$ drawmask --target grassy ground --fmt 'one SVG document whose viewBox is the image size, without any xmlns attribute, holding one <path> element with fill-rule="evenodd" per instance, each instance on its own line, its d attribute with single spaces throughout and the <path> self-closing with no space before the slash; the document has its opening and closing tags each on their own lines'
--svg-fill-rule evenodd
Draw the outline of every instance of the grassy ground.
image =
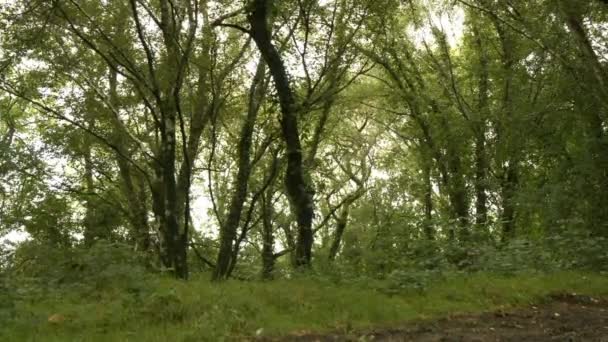
<svg viewBox="0 0 608 342">
<path fill-rule="evenodd" d="M 202 341 L 239 340 L 258 335 L 271 336 L 296 332 L 340 330 L 346 331 L 374 326 L 392 326 L 412 319 L 429 318 L 459 312 L 476 312 L 537 302 L 550 293 L 569 292 L 603 296 L 608 295 L 608 277 L 585 273 L 565 272 L 547 275 L 529 274 L 508 277 L 488 274 L 454 275 L 432 285 L 424 291 L 413 291 L 390 294 L 381 291 L 383 284 L 337 284 L 327 281 L 307 279 L 281 280 L 270 282 L 243 282 L 233 281 L 223 284 L 211 284 L 205 279 L 183 282 L 161 278 L 148 279 L 142 288 L 117 287 L 96 291 L 53 291 L 37 298 L 17 301 L 13 318 L 0 324 L 0 341 Z"/>
</svg>

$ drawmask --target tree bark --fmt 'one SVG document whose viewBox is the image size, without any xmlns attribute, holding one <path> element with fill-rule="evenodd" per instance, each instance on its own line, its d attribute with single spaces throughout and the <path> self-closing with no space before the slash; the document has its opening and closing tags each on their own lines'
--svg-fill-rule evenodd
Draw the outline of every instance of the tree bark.
<svg viewBox="0 0 608 342">
<path fill-rule="evenodd" d="M 441 118 L 442 129 L 446 134 L 448 138 L 446 149 L 445 162 L 447 166 L 448 177 L 445 177 L 446 181 L 445 188 L 446 188 L 451 209 L 451 215 L 453 220 L 456 224 L 456 229 L 452 226 L 448 232 L 450 240 L 454 240 L 458 237 L 466 239 L 469 233 L 469 209 L 470 205 L 469 198 L 467 191 L 467 186 L 463 170 L 462 159 L 459 153 L 450 142 L 455 141 L 452 135 L 451 130 L 445 118 Z"/>
<path fill-rule="evenodd" d="M 177 185 L 175 173 L 176 167 L 176 112 L 174 100 L 170 99 L 162 103 L 161 111 L 163 117 L 161 133 L 160 174 L 162 185 L 162 210 L 161 214 L 163 218 L 162 232 L 164 245 L 163 245 L 165 257 L 167 267 L 171 268 L 175 275 L 179 278 L 187 279 L 188 273 L 186 256 L 187 242 L 187 238 L 184 242 L 184 237 L 187 233 L 180 229 L 179 218 L 182 215 L 178 212 L 177 197 Z"/>
<path fill-rule="evenodd" d="M 424 185 L 423 189 L 424 217 L 423 227 L 425 236 L 429 240 L 433 240 L 435 236 L 432 213 L 433 211 L 433 203 L 432 196 L 433 192 L 431 174 L 431 160 L 424 160 L 422 165 L 423 171 L 423 177 Z M 425 159 L 429 157 L 424 156 Z"/>
<path fill-rule="evenodd" d="M 251 28 L 251 35 L 268 66 L 273 79 L 278 96 L 281 109 L 281 123 L 283 138 L 286 146 L 287 164 L 285 179 L 286 192 L 290 202 L 293 213 L 296 219 L 298 228 L 295 255 L 295 266 L 309 266 L 311 262 L 313 241 L 312 220 L 314 215 L 313 190 L 312 183 L 307 174 L 303 164 L 303 156 L 299 133 L 296 103 L 293 91 L 291 87 L 283 60 L 272 42 L 268 19 L 269 13 L 268 0 L 254 0 L 251 4 L 251 11 L 248 17 Z"/>
<path fill-rule="evenodd" d="M 347 225 L 349 215 L 350 207 L 350 203 L 345 203 L 342 208 L 340 214 L 336 219 L 336 228 L 334 238 L 331 245 L 328 257 L 329 261 L 334 261 L 339 251 L 345 229 Z"/>
<path fill-rule="evenodd" d="M 158 203 L 157 207 L 162 208 L 161 233 L 163 238 L 162 253 L 164 254 L 165 266 L 172 270 L 176 278 L 187 279 L 188 275 L 187 253 L 188 249 L 188 219 L 189 215 L 182 212 L 179 203 L 176 170 L 177 124 L 179 118 L 182 135 L 182 144 L 186 144 L 182 113 L 180 107 L 180 94 L 184 79 L 187 62 L 192 51 L 192 40 L 188 41 L 186 46 L 180 46 L 180 31 L 182 24 L 176 16 L 177 9 L 172 1 L 166 0 L 160 0 L 160 27 L 166 55 L 165 60 L 161 63 L 162 77 L 155 88 L 157 101 L 158 111 L 160 115 L 160 132 L 161 142 L 158 161 L 161 188 L 158 192 L 161 197 L 162 203 Z M 192 162 L 188 157 L 187 149 L 184 147 L 184 162 L 188 164 Z M 191 16 L 189 30 L 191 35 L 195 30 Z M 186 197 L 189 192 L 189 179 L 191 175 L 187 174 Z M 150 78 L 156 79 L 152 67 Z M 186 198 L 186 211 L 189 211 L 188 199 Z M 188 2 L 187 7 L 193 5 Z M 179 224 L 182 217 L 183 223 Z"/>
<path fill-rule="evenodd" d="M 505 146 L 505 152 L 503 157 L 498 159 L 502 161 L 500 166 L 503 170 L 501 182 L 501 199 L 502 208 L 501 219 L 502 224 L 503 242 L 515 236 L 515 219 L 516 215 L 515 196 L 519 181 L 518 161 L 520 150 L 516 147 L 520 144 L 514 140 L 515 129 L 513 126 L 513 100 L 512 96 L 513 76 L 513 67 L 515 62 L 513 54 L 513 39 L 509 35 L 503 24 L 494 19 L 494 24 L 498 34 L 501 46 L 501 56 L 502 70 L 504 74 L 503 81 L 502 115 L 499 119 L 497 131 L 497 138 L 498 144 Z"/>
<path fill-rule="evenodd" d="M 89 137 L 85 137 L 83 149 L 85 167 L 84 172 L 84 178 L 87 197 L 85 204 L 85 208 L 86 210 L 83 224 L 84 226 L 84 240 L 85 246 L 92 246 L 95 241 L 99 238 L 99 227 L 96 227 L 95 216 L 95 207 L 93 199 L 92 201 L 92 196 L 95 191 L 94 185 L 92 156 L 91 145 Z M 88 129 L 92 130 L 94 125 L 94 119 L 90 117 L 87 123 Z"/>
<path fill-rule="evenodd" d="M 476 214 L 475 219 L 476 219 L 475 223 L 478 227 L 482 227 L 486 225 L 488 217 L 487 214 L 487 167 L 485 147 L 486 143 L 485 134 L 485 129 L 476 135 L 475 148 L 475 191 L 476 199 L 475 206 Z"/>
<path fill-rule="evenodd" d="M 584 13 L 580 13 L 579 4 L 561 1 L 560 5 L 562 14 L 571 33 L 574 37 L 581 51 L 580 57 L 583 67 L 590 76 L 589 82 L 584 82 L 592 87 L 582 87 L 583 91 L 590 90 L 591 100 L 597 103 L 598 110 L 584 110 L 589 132 L 589 144 L 595 171 L 588 181 L 592 183 L 589 187 L 600 191 L 594 191 L 597 195 L 587 199 L 590 201 L 591 223 L 592 230 L 605 236 L 608 232 L 603 228 L 608 220 L 608 213 L 605 209 L 608 205 L 608 142 L 605 127 L 608 119 L 608 67 L 603 65 L 594 49 L 588 32 L 583 22 Z M 584 100 L 587 108 L 593 105 Z"/>
<path fill-rule="evenodd" d="M 590 67 L 591 74 L 596 81 L 599 87 L 600 99 L 603 99 L 604 106 L 608 106 L 608 70 L 602 64 L 595 51 L 584 26 L 581 14 L 577 9 L 578 4 L 567 2 L 562 0 L 560 3 L 565 20 L 567 25 L 577 42 L 581 50 L 583 62 Z"/>
<path fill-rule="evenodd" d="M 233 194 L 231 200 L 227 218 L 220 232 L 220 248 L 213 276 L 213 280 L 219 280 L 227 278 L 235 260 L 233 260 L 234 250 L 233 246 L 235 241 L 238 228 L 240 224 L 242 211 L 248 192 L 248 186 L 251 169 L 250 154 L 255 123 L 262 99 L 265 95 L 265 88 L 264 81 L 265 69 L 263 60 L 260 60 L 249 92 L 249 102 L 247 116 L 243 124 L 238 145 L 238 170 L 233 187 Z"/>
<path fill-rule="evenodd" d="M 262 222 L 263 226 L 262 237 L 263 242 L 262 253 L 262 279 L 268 280 L 273 278 L 274 267 L 276 259 L 274 253 L 275 239 L 272 218 L 274 215 L 274 210 L 272 200 L 274 192 L 274 188 L 271 184 L 262 197 L 262 213 L 263 217 Z"/>
<path fill-rule="evenodd" d="M 473 32 L 475 36 L 475 44 L 478 50 L 480 71 L 478 77 L 478 90 L 477 117 L 474 125 L 475 141 L 475 187 L 476 201 L 475 205 L 476 211 L 476 224 L 479 228 L 487 225 L 487 172 L 488 166 L 486 154 L 486 117 L 488 116 L 489 84 L 489 78 L 488 57 L 486 47 L 483 42 L 477 21 L 473 26 Z"/>
<path fill-rule="evenodd" d="M 502 221 L 503 241 L 506 241 L 514 237 L 515 233 L 515 195 L 517 190 L 518 180 L 518 173 L 515 165 L 509 165 L 507 168 L 505 178 L 501 188 L 501 192 L 503 199 L 501 221 Z"/>
</svg>

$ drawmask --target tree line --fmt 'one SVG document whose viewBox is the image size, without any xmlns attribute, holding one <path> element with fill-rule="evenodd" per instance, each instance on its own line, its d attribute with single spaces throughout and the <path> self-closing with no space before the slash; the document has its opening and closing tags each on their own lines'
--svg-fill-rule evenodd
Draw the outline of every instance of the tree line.
<svg viewBox="0 0 608 342">
<path fill-rule="evenodd" d="M 296 270 L 308 269 L 317 260 L 331 264 L 343 260 L 361 265 L 361 255 L 373 251 L 393 251 L 398 255 L 416 241 L 437 241 L 464 246 L 472 240 L 494 245 L 522 238 L 548 237 L 567 232 L 607 237 L 608 207 L 608 7 L 604 1 L 506 1 L 484 0 L 429 1 L 295 0 L 286 1 L 118 0 L 36 0 L 5 3 L 0 14 L 2 52 L 0 56 L 0 232 L 26 231 L 32 240 L 61 248 L 93 245 L 97 240 L 124 241 L 178 278 L 187 279 L 193 264 L 211 270 L 213 280 L 224 280 L 247 268 L 259 269 L 263 278 L 272 278 L 278 261 Z M 194 213 L 194 187 L 211 203 L 209 213 Z M 204 228 L 196 225 L 192 215 L 205 216 Z M 375 260 L 372 267 L 382 269 L 390 261 Z"/>
</svg>

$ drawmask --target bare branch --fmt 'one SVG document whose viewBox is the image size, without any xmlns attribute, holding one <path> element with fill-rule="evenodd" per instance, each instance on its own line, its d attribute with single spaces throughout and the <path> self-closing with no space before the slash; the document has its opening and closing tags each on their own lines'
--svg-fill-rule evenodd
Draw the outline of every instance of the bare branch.
<svg viewBox="0 0 608 342">
<path fill-rule="evenodd" d="M 243 13 L 245 13 L 245 7 L 240 7 L 238 9 L 220 16 L 214 20 L 209 24 L 212 26 L 220 26 L 222 25 L 224 20 L 232 18 L 237 16 Z"/>
</svg>

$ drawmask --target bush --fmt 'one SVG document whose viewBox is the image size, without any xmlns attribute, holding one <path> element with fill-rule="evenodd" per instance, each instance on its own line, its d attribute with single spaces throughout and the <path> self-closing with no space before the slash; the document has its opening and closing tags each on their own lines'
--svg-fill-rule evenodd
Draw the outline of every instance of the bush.
<svg viewBox="0 0 608 342">
<path fill-rule="evenodd" d="M 15 310 L 15 296 L 13 290 L 12 292 L 7 283 L 7 277 L 5 273 L 0 269 L 0 322 L 6 321 L 14 316 Z"/>
<path fill-rule="evenodd" d="M 515 275 L 525 273 L 546 273 L 564 270 L 608 271 L 608 239 L 587 234 L 580 231 L 571 230 L 548 238 L 539 238 L 521 237 L 504 243 L 488 240 L 486 236 L 472 237 L 466 241 L 425 240 L 421 239 L 408 241 L 398 250 L 389 248 L 369 251 L 363 250 L 360 259 L 366 261 L 362 263 L 353 262 L 347 255 L 341 255 L 334 263 L 318 262 L 317 267 L 322 276 L 336 283 L 347 281 L 351 283 L 381 281 L 378 290 L 392 294 L 400 292 L 423 291 L 432 283 L 454 272 L 476 273 L 481 272 L 502 275 Z M 378 265 L 385 266 L 380 273 Z"/>
<path fill-rule="evenodd" d="M 570 232 L 566 231 L 565 233 L 549 238 L 545 241 L 546 248 L 554 252 L 555 257 L 559 264 L 559 267 L 563 269 L 578 269 L 602 271 L 608 271 L 608 239 L 601 236 L 592 236 L 588 234 L 580 232 Z"/>
<path fill-rule="evenodd" d="M 522 239 L 515 239 L 506 244 L 498 246 L 487 246 L 480 251 L 479 256 L 476 263 L 468 267 L 468 271 L 484 271 L 509 275 L 525 272 L 550 272 L 558 268 L 555 258 L 550 251 L 546 249 L 540 241 L 534 242 L 530 240 Z"/>
<path fill-rule="evenodd" d="M 146 270 L 143 257 L 134 252 L 130 246 L 124 244 L 101 241 L 89 248 L 80 247 L 72 248 L 58 248 L 52 245 L 30 241 L 20 245 L 16 251 L 13 263 L 8 270 L 14 279 L 19 282 L 19 288 L 26 292 L 39 292 L 43 293 L 49 290 L 62 290 L 92 292 L 105 289 L 118 288 L 136 289 L 146 283 L 145 279 L 148 274 Z"/>
<path fill-rule="evenodd" d="M 147 316 L 160 322 L 167 321 L 175 322 L 180 321 L 186 316 L 185 305 L 177 294 L 174 288 L 169 287 L 165 289 L 158 289 L 150 294 L 143 302 L 141 312 Z"/>
<path fill-rule="evenodd" d="M 445 274 L 440 270 L 395 270 L 389 274 L 386 280 L 386 287 L 382 291 L 389 294 L 416 292 L 422 293 L 426 291 L 429 286 L 443 279 Z"/>
</svg>

